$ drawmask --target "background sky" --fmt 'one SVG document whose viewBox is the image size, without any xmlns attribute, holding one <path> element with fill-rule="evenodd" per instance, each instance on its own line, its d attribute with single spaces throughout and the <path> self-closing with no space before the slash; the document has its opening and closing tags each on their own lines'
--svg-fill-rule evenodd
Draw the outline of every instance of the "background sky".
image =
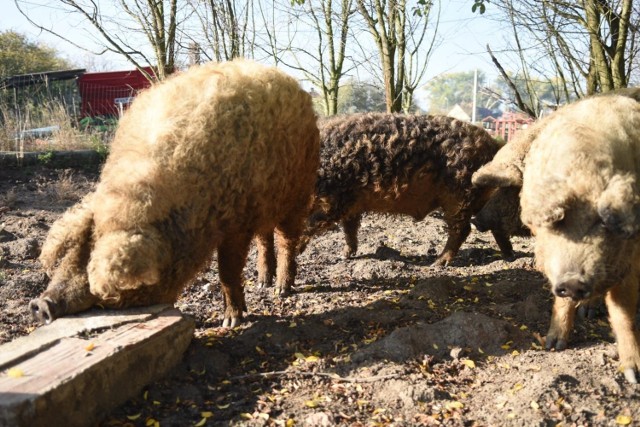
<svg viewBox="0 0 640 427">
<path fill-rule="evenodd" d="M 496 53 L 505 42 L 503 36 L 504 32 L 496 22 L 496 15 L 489 2 L 487 12 L 483 15 L 470 12 L 474 0 L 442 0 L 439 32 L 440 44 L 436 49 L 429 63 L 424 83 L 443 73 L 472 71 L 478 69 L 486 74 L 489 82 L 496 78 L 497 73 L 486 51 L 486 46 L 488 42 Z M 69 59 L 80 67 L 85 68 L 91 64 L 101 70 L 115 70 L 130 69 L 131 67 L 125 60 L 114 54 L 106 54 L 97 58 L 50 34 L 41 31 L 28 22 L 20 13 L 12 0 L 0 0 L 2 5 L 0 17 L 0 31 L 12 30 L 27 35 L 31 41 L 42 42 L 55 49 L 64 57 Z M 66 36 L 89 41 L 92 36 L 83 27 L 81 23 L 72 21 L 74 17 L 60 13 L 60 10 L 33 6 L 29 8 L 30 18 L 46 27 L 57 28 L 63 20 L 69 29 L 65 31 Z"/>
</svg>

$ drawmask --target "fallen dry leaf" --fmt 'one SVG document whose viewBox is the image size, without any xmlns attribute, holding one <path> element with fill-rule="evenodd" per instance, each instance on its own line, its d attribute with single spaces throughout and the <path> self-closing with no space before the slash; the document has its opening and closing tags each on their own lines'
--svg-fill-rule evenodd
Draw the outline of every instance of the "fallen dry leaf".
<svg viewBox="0 0 640 427">
<path fill-rule="evenodd" d="M 464 359 L 463 361 L 462 359 L 462 363 L 468 367 L 468 368 L 473 369 L 476 367 L 475 362 L 472 360 L 468 359 Z"/>
<path fill-rule="evenodd" d="M 22 369 L 18 368 L 12 368 L 7 371 L 7 376 L 10 378 L 19 378 L 24 376 L 24 373 Z"/>
<path fill-rule="evenodd" d="M 452 410 L 461 409 L 465 406 L 464 405 L 462 402 L 456 401 L 450 401 L 452 402 L 447 402 L 445 406 L 447 410 L 452 411 Z"/>
<path fill-rule="evenodd" d="M 633 420 L 630 416 L 622 415 L 618 415 L 615 420 L 616 424 L 621 425 L 629 425 L 631 424 Z"/>
</svg>

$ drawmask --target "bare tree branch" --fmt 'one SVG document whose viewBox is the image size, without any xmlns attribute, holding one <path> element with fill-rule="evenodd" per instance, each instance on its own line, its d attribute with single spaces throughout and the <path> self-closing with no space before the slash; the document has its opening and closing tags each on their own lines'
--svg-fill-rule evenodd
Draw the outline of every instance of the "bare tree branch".
<svg viewBox="0 0 640 427">
<path fill-rule="evenodd" d="M 537 117 L 535 112 L 524 102 L 520 93 L 516 85 L 511 79 L 497 59 L 493 54 L 491 50 L 489 45 L 487 45 L 487 50 L 493 62 L 500 73 L 504 80 L 509 86 L 513 92 L 515 96 L 515 102 L 518 108 L 524 112 L 528 115 L 533 118 Z"/>
</svg>

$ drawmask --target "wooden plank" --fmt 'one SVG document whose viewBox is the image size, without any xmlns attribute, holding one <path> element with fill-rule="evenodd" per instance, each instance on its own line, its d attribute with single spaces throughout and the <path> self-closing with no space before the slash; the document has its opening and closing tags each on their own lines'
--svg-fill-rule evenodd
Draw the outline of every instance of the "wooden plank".
<svg viewBox="0 0 640 427">
<path fill-rule="evenodd" d="M 167 304 L 121 310 L 107 310 L 95 308 L 79 314 L 60 318 L 48 325 L 37 328 L 30 334 L 0 346 L 0 372 L 14 365 L 21 360 L 54 345 L 62 338 L 91 334 L 98 330 L 111 329 L 127 323 L 143 322 L 154 317 L 172 307 Z"/>
<path fill-rule="evenodd" d="M 40 352 L 31 356 L 8 368 L 21 372 L 23 376 L 13 377 L 7 375 L 8 369 L 0 375 L 0 425 L 15 426 L 48 426 L 52 425 L 81 426 L 97 422 L 109 411 L 139 393 L 146 384 L 161 377 L 179 361 L 190 342 L 194 328 L 193 320 L 184 316 L 176 309 L 171 308 L 146 321 L 129 323 L 85 337 L 66 337 Z"/>
</svg>

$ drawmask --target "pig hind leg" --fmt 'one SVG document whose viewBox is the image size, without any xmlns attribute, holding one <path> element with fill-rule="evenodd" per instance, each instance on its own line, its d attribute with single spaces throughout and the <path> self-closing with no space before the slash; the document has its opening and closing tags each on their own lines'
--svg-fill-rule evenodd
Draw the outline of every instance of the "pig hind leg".
<svg viewBox="0 0 640 427">
<path fill-rule="evenodd" d="M 350 217 L 342 220 L 342 224 L 346 242 L 345 246 L 343 250 L 343 254 L 345 258 L 349 258 L 353 257 L 357 253 L 358 245 L 358 239 L 357 235 L 360 225 L 361 219 L 361 215 Z"/>
<path fill-rule="evenodd" d="M 251 234 L 237 233 L 229 233 L 224 238 L 218 249 L 218 266 L 221 285 L 224 297 L 224 305 L 225 309 L 223 323 L 223 327 L 236 327 L 241 321 L 243 311 L 247 310 L 245 301 L 242 280 L 242 271 L 245 265 L 251 241 Z"/>
<path fill-rule="evenodd" d="M 303 233 L 305 216 L 300 214 L 300 211 L 296 210 L 287 218 L 280 223 L 276 229 L 277 254 L 276 259 L 276 295 L 283 297 L 289 295 L 294 284 L 297 269 L 296 258 L 300 237 Z"/>
<path fill-rule="evenodd" d="M 258 281 L 257 286 L 262 289 L 267 288 L 272 286 L 274 277 L 276 273 L 276 257 L 274 247 L 274 236 L 273 229 L 267 233 L 261 233 L 257 235 L 255 240 L 257 245 L 258 260 L 257 261 Z"/>
</svg>

